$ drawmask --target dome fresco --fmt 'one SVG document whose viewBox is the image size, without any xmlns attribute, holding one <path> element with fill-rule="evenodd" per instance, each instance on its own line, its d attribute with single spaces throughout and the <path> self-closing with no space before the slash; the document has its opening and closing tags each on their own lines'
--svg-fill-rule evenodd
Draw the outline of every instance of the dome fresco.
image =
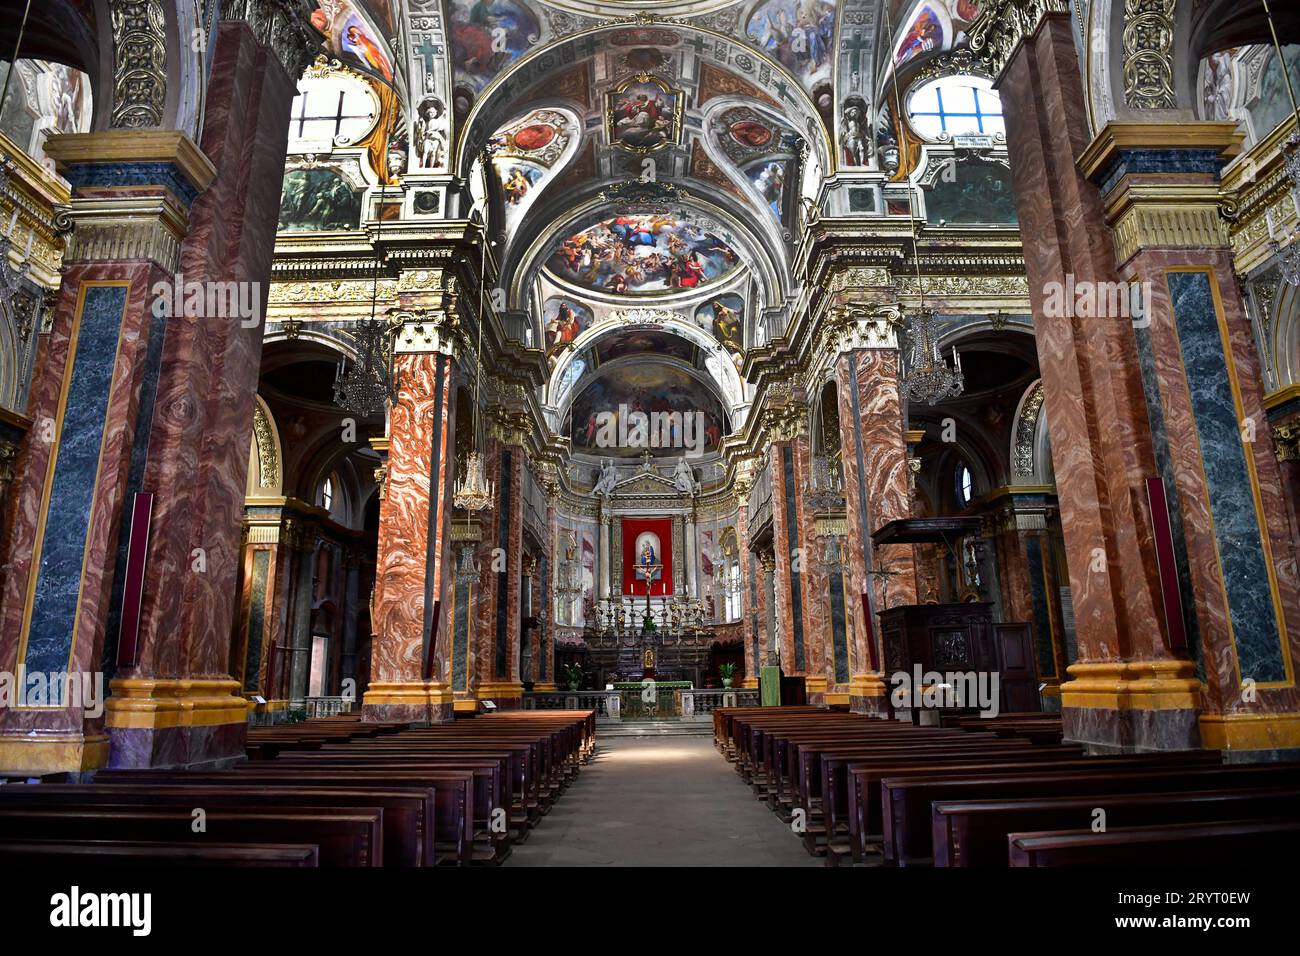
<svg viewBox="0 0 1300 956">
<path fill-rule="evenodd" d="M 732 245 L 717 235 L 712 225 L 680 218 L 670 214 L 620 214 L 599 222 L 560 241 L 546 263 L 555 276 L 592 291 L 614 294 L 670 293 L 696 289 L 729 276 L 741 261 Z"/>
</svg>

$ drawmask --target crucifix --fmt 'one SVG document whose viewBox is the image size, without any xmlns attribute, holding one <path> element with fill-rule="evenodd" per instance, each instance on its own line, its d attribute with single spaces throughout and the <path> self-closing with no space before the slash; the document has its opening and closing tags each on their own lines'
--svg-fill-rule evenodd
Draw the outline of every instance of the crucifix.
<svg viewBox="0 0 1300 956">
<path fill-rule="evenodd" d="M 897 570 L 893 570 L 891 566 L 887 565 L 879 569 L 869 570 L 865 573 L 870 577 L 879 577 L 883 579 L 882 582 L 881 603 L 887 609 L 887 597 L 888 581 L 890 577 L 906 573 L 903 571 Z"/>
<path fill-rule="evenodd" d="M 662 564 L 656 563 L 639 563 L 637 567 L 637 574 L 645 579 L 646 585 L 646 610 L 645 614 L 647 619 L 651 616 L 650 596 L 652 587 L 654 581 L 662 570 Z"/>
</svg>

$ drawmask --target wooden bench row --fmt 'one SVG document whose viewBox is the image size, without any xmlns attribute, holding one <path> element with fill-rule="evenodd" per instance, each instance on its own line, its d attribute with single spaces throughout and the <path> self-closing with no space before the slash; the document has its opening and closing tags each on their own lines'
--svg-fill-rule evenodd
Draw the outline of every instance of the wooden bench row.
<svg viewBox="0 0 1300 956">
<path fill-rule="evenodd" d="M 1191 751 L 1089 757 L 1075 744 L 1063 743 L 1056 715 L 1010 715 L 992 721 L 962 716 L 931 728 L 809 708 L 732 708 L 714 712 L 715 744 L 757 794 L 802 834 L 806 848 L 833 864 L 842 861 L 959 866 L 1047 865 L 1124 858 L 1122 840 L 1104 840 L 1092 832 L 1102 820 L 1107 832 L 1127 831 L 1132 845 L 1147 845 L 1144 834 L 1151 835 L 1149 859 L 1154 863 L 1182 859 L 1156 830 L 1162 826 L 1182 827 L 1183 840 L 1206 836 L 1199 826 L 1223 825 L 1266 841 L 1268 832 L 1284 843 L 1295 838 L 1290 825 L 1300 819 L 1300 764 L 1223 765 L 1217 751 Z M 1228 843 L 1206 837 L 1207 848 Z M 1161 806 L 1177 808 L 1162 817 Z"/>
<path fill-rule="evenodd" d="M 297 866 L 419 866 L 499 863 L 541 818 L 595 750 L 594 713 L 581 711 L 484 715 L 450 724 L 371 734 L 360 722 L 334 719 L 263 730 L 249 751 L 258 757 L 227 771 L 107 770 L 81 785 L 32 784 L 0 787 L 0 855 L 53 862 L 83 860 L 101 850 L 104 861 L 148 866 L 184 856 L 188 865 Z"/>
</svg>

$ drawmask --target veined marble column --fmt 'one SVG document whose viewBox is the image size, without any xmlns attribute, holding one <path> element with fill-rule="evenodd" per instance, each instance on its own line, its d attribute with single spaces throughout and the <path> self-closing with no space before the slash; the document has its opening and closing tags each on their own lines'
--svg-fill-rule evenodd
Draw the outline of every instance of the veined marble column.
<svg viewBox="0 0 1300 956">
<path fill-rule="evenodd" d="M 480 642 L 479 679 L 476 691 L 478 699 L 492 699 L 501 710 L 522 707 L 522 686 L 519 670 L 520 644 L 522 637 L 521 591 L 523 547 L 523 477 L 526 453 L 522 423 L 514 412 L 496 408 L 494 462 L 497 472 L 496 499 L 491 528 L 490 552 L 494 557 L 483 595 L 483 606 L 491 606 L 491 617 L 485 623 L 483 638 Z"/>
<path fill-rule="evenodd" d="M 1043 686 L 1040 696 L 1044 710 L 1058 710 L 1060 706 L 1060 686 L 1067 662 L 1063 625 L 1059 604 L 1060 584 L 1057 578 L 1052 539 L 1047 527 L 1047 516 L 1057 506 L 1050 490 L 1030 488 L 1019 490 L 1013 486 L 1007 489 L 996 513 L 995 556 L 1001 593 L 1004 620 L 1030 622 L 1034 631 L 1036 668 L 1039 684 Z"/>
<path fill-rule="evenodd" d="M 830 621 L 830 599 L 828 577 L 823 566 L 820 544 L 817 539 L 816 520 L 809 492 L 812 469 L 810 440 L 806 433 L 800 433 L 792 439 L 793 484 L 786 490 L 794 504 L 795 523 L 792 530 L 793 547 L 798 554 L 801 573 L 803 622 L 802 626 L 806 650 L 806 687 L 809 704 L 825 704 L 825 695 L 832 682 L 828 678 L 826 663 L 834 658 Z"/>
<path fill-rule="evenodd" d="M 777 640 L 777 631 L 776 568 L 776 559 L 773 551 L 765 551 L 758 554 L 760 581 L 758 593 L 761 629 L 760 634 L 760 644 L 762 652 L 762 666 L 773 666 L 779 663 L 779 648 Z"/>
<path fill-rule="evenodd" d="M 683 538 L 685 554 L 685 566 L 686 588 L 688 596 L 697 600 L 702 599 L 703 593 L 698 574 L 698 544 L 696 535 L 693 502 L 692 510 L 684 515 L 684 531 Z M 715 595 L 715 602 L 720 597 Z"/>
<path fill-rule="evenodd" d="M 553 657 L 551 651 L 552 633 L 556 616 L 555 601 L 556 568 L 560 559 L 558 513 L 556 506 L 559 494 L 558 482 L 553 475 L 544 484 L 547 500 L 547 545 L 539 559 L 539 581 L 541 586 L 538 605 L 541 622 L 538 639 L 538 662 L 534 687 L 538 691 L 552 691 L 556 689 Z"/>
<path fill-rule="evenodd" d="M 445 667 L 452 621 L 444 618 L 454 580 L 450 534 L 451 492 L 455 475 L 455 388 L 459 373 L 454 360 L 458 342 L 444 312 L 409 314 L 394 343 L 394 373 L 399 384 L 399 395 L 389 414 L 389 446 L 385 497 L 381 505 L 374 605 L 371 678 L 364 700 L 365 719 L 436 722 L 452 720 L 453 697 Z"/>
<path fill-rule="evenodd" d="M 0 613 L 0 669 L 13 674 L 77 674 L 107 695 L 102 662 L 124 510 L 131 513 L 131 490 L 139 490 L 137 443 L 146 439 L 157 387 L 167 313 L 153 308 L 155 286 L 171 282 L 196 195 L 213 181 L 214 169 L 207 157 L 183 134 L 158 132 L 51 136 L 45 147 L 74 188 L 69 214 L 75 227 L 64 256 L 64 276 L 50 334 L 42 336 L 27 407 L 33 423 L 22 443 L 10 492 L 15 498 Z M 82 772 L 108 763 L 109 743 L 102 716 L 88 717 L 81 703 L 61 697 L 0 710 L 0 770 L 21 773 Z M 234 686 L 219 689 L 228 698 Z"/>
<path fill-rule="evenodd" d="M 989 52 L 1004 108 L 1021 234 L 1038 238 L 1024 248 L 1068 560 L 1079 656 L 1061 690 L 1066 736 L 1100 750 L 1180 749 L 1207 745 L 1232 749 L 1275 749 L 1300 745 L 1300 713 L 1293 677 L 1299 629 L 1294 537 L 1279 525 L 1277 464 L 1269 459 L 1255 353 L 1233 281 L 1231 258 L 1217 208 L 1217 175 L 1233 145 L 1232 124 L 1189 123 L 1152 110 L 1132 125 L 1111 123 L 1091 142 L 1069 11 L 1054 1 L 1033 17 L 1005 17 L 994 3 L 970 32 L 973 48 Z M 1242 442 L 1248 421 L 1255 421 L 1262 441 Z M 1204 689 L 1193 659 L 1198 649 L 1207 676 Z M 1092 292 L 1089 308 L 1078 296 Z"/>
<path fill-rule="evenodd" d="M 240 655 L 242 668 L 236 669 L 236 677 L 242 677 L 241 689 L 245 697 L 262 696 L 267 703 L 253 705 L 253 711 L 259 718 L 274 721 L 284 718 L 289 708 L 288 691 L 297 600 L 296 594 L 302 579 L 299 549 L 301 524 L 297 518 L 288 515 L 281 504 L 250 505 L 246 510 L 247 538 L 236 648 Z"/>
<path fill-rule="evenodd" d="M 1154 457 L 1166 495 L 1173 542 L 1167 577 L 1170 593 L 1178 592 L 1185 642 L 1204 669 L 1206 688 L 1189 702 L 1200 705 L 1200 745 L 1227 750 L 1270 750 L 1300 746 L 1300 694 L 1293 678 L 1300 659 L 1300 577 L 1297 562 L 1297 531 L 1286 503 L 1282 477 L 1265 406 L 1259 355 L 1237 283 L 1226 227 L 1219 212 L 1218 172 L 1242 140 L 1235 123 L 1181 123 L 1106 126 L 1079 162 L 1101 187 L 1122 279 L 1141 293 L 1146 312 L 1135 319 L 1115 318 L 1133 329 Z M 1155 656 L 1169 644 L 1182 656 L 1173 628 L 1168 642 L 1133 643 L 1132 656 Z M 1086 675 L 1110 677 L 1110 661 Z"/>
<path fill-rule="evenodd" d="M 794 443 L 790 434 L 771 444 L 774 554 L 775 561 L 776 630 L 781 644 L 780 657 L 783 673 L 787 676 L 808 676 L 808 654 L 804 623 L 804 606 L 806 583 L 803 568 L 806 558 L 800 542 L 796 499 L 797 493 Z M 788 417 L 789 425 L 796 430 L 806 417 L 796 408 Z"/>
<path fill-rule="evenodd" d="M 911 545 L 897 545 L 876 549 L 871 544 L 871 533 L 890 521 L 911 516 L 909 458 L 901 396 L 896 312 L 886 309 L 858 321 L 855 333 L 857 346 L 839 355 L 835 366 L 841 427 L 847 546 L 844 561 L 845 613 L 854 617 L 853 674 L 850 681 L 850 706 L 853 712 L 886 714 L 888 692 L 877 613 L 889 606 L 917 603 L 916 560 Z M 893 572 L 886 577 L 873 571 Z"/>
<path fill-rule="evenodd" d="M 603 513 L 603 506 L 599 521 L 598 557 L 599 565 L 596 576 L 597 580 L 597 599 L 607 599 L 611 593 L 610 538 L 610 525 L 613 518 Z"/>
<path fill-rule="evenodd" d="M 748 502 L 749 482 L 747 477 L 736 479 L 735 496 L 738 504 L 737 521 L 738 558 L 740 565 L 741 606 L 740 611 L 741 630 L 745 657 L 745 673 L 741 686 L 747 688 L 758 688 L 759 669 L 762 665 L 757 597 L 758 585 L 758 559 L 750 552 L 748 530 Z"/>
</svg>

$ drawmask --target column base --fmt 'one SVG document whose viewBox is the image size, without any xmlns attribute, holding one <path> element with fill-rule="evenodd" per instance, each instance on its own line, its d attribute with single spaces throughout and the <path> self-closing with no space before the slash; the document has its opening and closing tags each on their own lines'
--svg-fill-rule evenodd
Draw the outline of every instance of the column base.
<svg viewBox="0 0 1300 956">
<path fill-rule="evenodd" d="M 1106 753 L 1195 749 L 1202 747 L 1198 719 L 1201 689 L 1191 661 L 1167 660 L 1159 661 L 1083 663 L 1073 664 L 1066 670 L 1074 679 L 1061 685 L 1060 694 L 1065 740 L 1084 744 L 1091 752 Z"/>
<path fill-rule="evenodd" d="M 822 677 L 805 677 L 805 689 L 807 701 L 810 705 L 821 706 L 825 704 L 825 696 L 828 686 L 828 678 Z"/>
<path fill-rule="evenodd" d="M 1043 680 L 1043 686 L 1039 694 L 1041 707 L 1044 712 L 1059 713 L 1061 709 L 1061 688 L 1059 680 L 1055 678 L 1047 678 Z"/>
<path fill-rule="evenodd" d="M 111 694 L 106 703 L 105 725 L 111 745 L 107 767 L 117 769 L 202 767 L 211 768 L 227 766 L 244 760 L 249 707 L 238 682 L 230 678 L 215 679 L 123 678 L 110 681 Z"/>
<path fill-rule="evenodd" d="M 558 691 L 558 685 L 554 683 L 534 683 L 534 692 L 549 693 L 553 693 Z"/>
<path fill-rule="evenodd" d="M 37 729 L 19 736 L 0 737 L 0 776 L 34 777 L 58 774 L 70 774 L 77 775 L 103 767 L 108 763 L 110 748 L 109 737 L 105 734 L 80 734 L 61 732 L 43 733 Z"/>
<path fill-rule="evenodd" d="M 849 686 L 849 706 L 851 712 L 886 718 L 889 714 L 888 700 L 889 688 L 880 674 L 869 673 L 852 677 Z"/>
<path fill-rule="evenodd" d="M 268 700 L 263 704 L 259 704 L 253 701 L 249 701 L 249 726 L 269 726 L 287 722 L 290 710 L 290 702 L 286 700 Z"/>
<path fill-rule="evenodd" d="M 740 686 L 743 689 L 758 689 L 760 686 L 760 680 L 756 677 L 747 677 L 742 679 Z"/>
<path fill-rule="evenodd" d="M 1253 751 L 1260 756 L 1296 759 L 1300 750 L 1300 712 L 1265 714 L 1202 714 L 1199 719 L 1200 739 L 1205 748 L 1234 752 Z"/>
<path fill-rule="evenodd" d="M 479 684 L 475 691 L 476 699 L 481 700 L 492 700 L 500 710 L 516 710 L 522 708 L 523 696 L 523 686 L 521 682 L 513 681 L 502 681 L 500 682 L 484 682 Z"/>
<path fill-rule="evenodd" d="M 425 724 L 449 722 L 453 720 L 453 693 L 447 685 L 436 681 L 371 681 L 363 698 L 362 720 L 366 722 L 410 722 Z"/>
</svg>

